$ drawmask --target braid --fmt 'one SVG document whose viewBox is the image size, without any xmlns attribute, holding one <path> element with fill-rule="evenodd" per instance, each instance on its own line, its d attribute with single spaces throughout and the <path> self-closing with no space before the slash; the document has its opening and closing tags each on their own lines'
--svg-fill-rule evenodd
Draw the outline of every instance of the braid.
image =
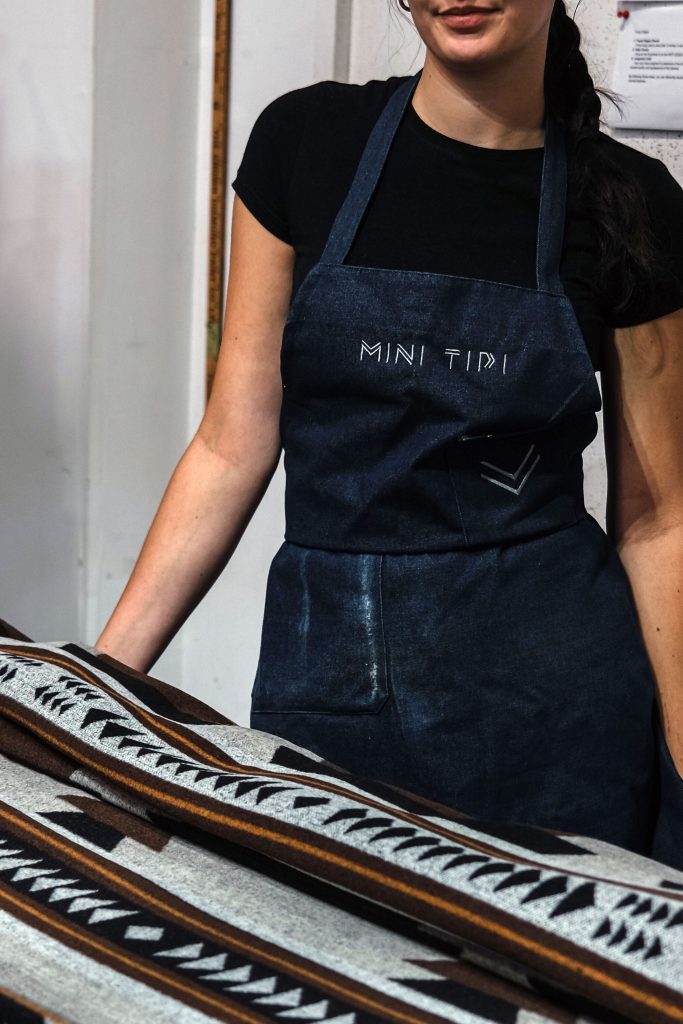
<svg viewBox="0 0 683 1024">
<path fill-rule="evenodd" d="M 612 160 L 600 132 L 603 97 L 618 106 L 617 98 L 606 89 L 596 88 L 581 50 L 581 34 L 575 22 L 568 14 L 564 0 L 555 0 L 551 17 L 545 71 L 545 96 L 547 108 L 563 127 L 567 138 L 571 180 L 581 206 L 596 225 L 598 245 L 597 285 L 600 290 L 607 290 L 614 281 L 618 282 L 616 312 L 623 310 L 632 298 L 637 287 L 642 287 L 652 295 L 655 285 L 667 274 L 667 267 L 652 230 L 644 192 L 639 182 Z M 410 10 L 407 0 L 397 0 L 399 7 Z"/>
<path fill-rule="evenodd" d="M 609 276 L 619 281 L 617 312 L 625 308 L 639 283 L 653 291 L 657 273 L 664 269 L 651 227 L 644 194 L 640 183 L 611 160 L 599 136 L 602 106 L 601 95 L 617 103 L 610 92 L 595 87 L 580 47 L 581 35 L 577 25 L 567 12 L 564 0 L 555 0 L 551 19 L 545 73 L 545 95 L 547 108 L 562 124 L 566 133 L 570 157 L 571 179 L 576 188 L 579 200 L 596 224 L 598 240 L 598 284 L 605 284 Z"/>
</svg>

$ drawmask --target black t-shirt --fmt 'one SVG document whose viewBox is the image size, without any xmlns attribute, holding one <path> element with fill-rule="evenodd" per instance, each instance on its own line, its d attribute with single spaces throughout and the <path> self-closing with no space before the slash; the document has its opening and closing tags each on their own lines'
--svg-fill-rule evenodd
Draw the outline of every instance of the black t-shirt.
<svg viewBox="0 0 683 1024">
<path fill-rule="evenodd" d="M 543 149 L 506 150 L 477 147 L 442 135 L 422 121 L 409 103 L 398 130 L 378 186 L 368 208 L 346 262 L 359 265 L 436 272 L 536 287 L 535 267 L 538 214 Z M 358 86 L 327 81 L 284 94 L 267 106 L 254 124 L 233 188 L 251 212 L 269 231 L 295 248 L 294 292 L 320 257 L 331 225 L 350 185 L 368 135 L 391 93 L 407 79 L 395 77 Z M 594 365 L 598 370 L 604 329 L 644 323 L 683 307 L 683 191 L 663 163 L 601 132 L 601 143 L 610 148 L 610 156 L 642 182 L 656 239 L 671 270 L 652 292 L 643 283 L 625 309 L 617 312 L 619 281 L 596 287 L 597 227 L 568 188 L 566 225 L 560 275 L 583 332 Z"/>
</svg>

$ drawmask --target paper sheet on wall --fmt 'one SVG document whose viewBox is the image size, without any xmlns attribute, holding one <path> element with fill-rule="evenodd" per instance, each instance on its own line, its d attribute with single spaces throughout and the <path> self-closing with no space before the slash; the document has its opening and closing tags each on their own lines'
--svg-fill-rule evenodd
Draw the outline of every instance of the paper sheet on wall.
<svg viewBox="0 0 683 1024">
<path fill-rule="evenodd" d="M 629 0 L 618 4 L 618 43 L 612 88 L 623 100 L 623 117 L 613 107 L 608 118 L 609 125 L 616 128 L 656 129 L 672 131 L 683 130 L 683 0 L 669 0 L 665 3 Z"/>
</svg>

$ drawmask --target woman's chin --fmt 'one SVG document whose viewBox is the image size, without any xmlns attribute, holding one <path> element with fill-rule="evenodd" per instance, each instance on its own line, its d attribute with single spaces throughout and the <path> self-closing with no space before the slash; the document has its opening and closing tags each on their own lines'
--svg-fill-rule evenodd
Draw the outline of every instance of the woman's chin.
<svg viewBox="0 0 683 1024">
<path fill-rule="evenodd" d="M 457 40 L 455 44 L 442 45 L 434 53 L 442 63 L 446 65 L 463 69 L 471 68 L 472 70 L 488 67 L 495 63 L 499 55 L 494 47 L 490 46 L 485 40 Z"/>
</svg>

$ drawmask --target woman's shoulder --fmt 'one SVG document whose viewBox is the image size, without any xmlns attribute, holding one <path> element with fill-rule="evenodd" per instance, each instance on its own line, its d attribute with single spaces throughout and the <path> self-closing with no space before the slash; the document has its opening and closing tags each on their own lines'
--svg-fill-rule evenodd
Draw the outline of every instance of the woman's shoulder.
<svg viewBox="0 0 683 1024">
<path fill-rule="evenodd" d="M 662 159 L 651 155 L 624 141 L 603 131 L 599 131 L 599 141 L 605 154 L 611 162 L 637 179 L 647 194 L 652 190 L 664 189 L 664 197 L 675 197 L 683 201 L 683 189 Z"/>
<path fill-rule="evenodd" d="M 610 163 L 639 184 L 647 211 L 654 242 L 662 260 L 653 279 L 657 286 L 637 288 L 627 308 L 611 317 L 611 326 L 627 326 L 655 319 L 681 307 L 683 303 L 683 188 L 664 161 L 604 132 L 600 132 L 599 141 Z"/>
<path fill-rule="evenodd" d="M 316 121 L 323 127 L 332 124 L 331 118 L 335 119 L 334 124 L 337 130 L 342 126 L 346 128 L 356 124 L 361 129 L 366 121 L 374 121 L 395 89 L 405 81 L 407 76 L 395 76 L 387 79 L 374 79 L 361 84 L 344 83 L 334 80 L 325 80 L 289 91 L 272 100 L 262 111 L 256 123 L 260 127 L 275 134 L 294 129 L 301 131 L 311 128 Z"/>
<path fill-rule="evenodd" d="M 233 185 L 236 193 L 265 227 L 282 240 L 292 243 L 291 207 L 292 203 L 291 186 L 298 182 L 308 200 L 323 180 L 327 191 L 338 180 L 343 191 L 346 172 L 351 173 L 374 123 L 392 92 L 404 81 L 406 77 L 394 77 L 384 80 L 373 80 L 357 85 L 325 80 L 281 94 L 264 108 L 252 127 Z"/>
<path fill-rule="evenodd" d="M 609 162 L 640 186 L 654 234 L 661 248 L 668 250 L 674 256 L 679 274 L 683 280 L 683 187 L 663 160 L 647 153 L 613 136 L 601 131 L 598 139 Z"/>
<path fill-rule="evenodd" d="M 612 163 L 624 170 L 640 184 L 654 234 L 661 248 L 667 251 L 676 264 L 679 279 L 683 284 L 683 186 L 662 159 L 648 154 L 619 139 L 601 132 L 601 142 Z"/>
</svg>

